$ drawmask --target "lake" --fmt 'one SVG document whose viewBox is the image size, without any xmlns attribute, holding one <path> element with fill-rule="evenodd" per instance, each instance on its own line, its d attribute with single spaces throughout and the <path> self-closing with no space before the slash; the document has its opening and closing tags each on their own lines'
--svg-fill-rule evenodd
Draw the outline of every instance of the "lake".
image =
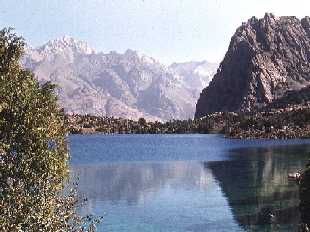
<svg viewBox="0 0 310 232">
<path fill-rule="evenodd" d="M 309 157 L 310 147 L 310 140 L 248 140 L 226 139 L 220 135 L 105 135 L 97 134 L 93 135 L 71 135 L 69 139 L 70 143 L 72 175 L 79 177 L 79 195 L 88 198 L 88 203 L 81 210 L 84 215 L 88 213 L 105 216 L 97 231 L 114 232 L 215 232 L 248 231 L 296 231 L 299 219 L 298 204 L 298 189 L 294 181 L 288 181 L 287 177 L 288 173 L 297 171 L 303 168 Z"/>
</svg>

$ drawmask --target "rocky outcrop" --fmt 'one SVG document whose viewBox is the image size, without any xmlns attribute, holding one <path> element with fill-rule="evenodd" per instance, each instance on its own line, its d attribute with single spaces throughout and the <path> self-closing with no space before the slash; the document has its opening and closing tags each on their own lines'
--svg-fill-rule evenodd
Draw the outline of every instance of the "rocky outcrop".
<svg viewBox="0 0 310 232">
<path fill-rule="evenodd" d="M 40 82 L 50 81 L 58 85 L 57 92 L 60 104 L 67 113 L 87 114 L 101 116 L 112 116 L 138 120 L 141 117 L 151 120 L 185 119 L 192 118 L 195 112 L 195 104 L 201 91 L 210 78 L 211 74 L 203 72 L 208 63 L 200 64 L 200 69 L 195 66 L 186 69 L 192 76 L 186 76 L 180 71 L 183 64 L 176 64 L 168 68 L 152 58 L 132 50 L 128 50 L 122 54 L 111 52 L 107 54 L 96 52 L 85 43 L 70 37 L 65 37 L 51 41 L 36 49 L 28 48 L 22 62 L 23 66 L 32 70 Z M 197 68 L 197 75 L 192 75 Z M 195 88 L 190 84 L 195 82 Z M 215 70 L 212 66 L 209 70 Z"/>
<path fill-rule="evenodd" d="M 217 73 L 207 88 L 203 90 L 197 103 L 195 116 L 198 118 L 210 113 L 220 111 L 250 111 L 257 107 L 263 106 L 284 95 L 284 93 L 290 90 L 297 90 L 305 87 L 310 84 L 310 18 L 306 17 L 301 20 L 295 17 L 276 17 L 272 14 L 266 13 L 265 17 L 261 19 L 253 17 L 239 27 L 232 38 L 227 52 L 224 59 L 220 65 Z"/>
</svg>

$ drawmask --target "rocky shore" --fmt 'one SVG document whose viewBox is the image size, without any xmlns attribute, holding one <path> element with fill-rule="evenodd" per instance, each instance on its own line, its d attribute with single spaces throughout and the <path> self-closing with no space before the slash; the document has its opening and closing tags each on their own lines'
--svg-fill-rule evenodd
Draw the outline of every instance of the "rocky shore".
<svg viewBox="0 0 310 232">
<path fill-rule="evenodd" d="M 308 104 L 302 105 L 290 105 L 285 108 L 279 109 L 272 109 L 268 111 L 264 111 L 253 113 L 246 113 L 238 114 L 235 120 L 228 120 L 224 130 L 225 135 L 229 137 L 236 138 L 261 138 L 282 139 L 305 138 L 310 138 L 310 108 Z"/>
<path fill-rule="evenodd" d="M 196 133 L 220 133 L 230 138 L 236 138 L 240 139 L 255 138 L 285 139 L 300 138 L 310 138 L 310 106 L 308 102 L 304 104 L 290 105 L 284 108 L 274 108 L 262 111 L 251 113 L 219 112 L 211 114 L 199 119 L 190 120 L 176 120 L 165 122 L 149 122 L 142 118 L 137 121 L 119 118 L 76 115 L 66 115 L 66 121 L 67 127 L 70 132 L 82 134 L 89 133 L 122 134 L 173 134 Z"/>
</svg>

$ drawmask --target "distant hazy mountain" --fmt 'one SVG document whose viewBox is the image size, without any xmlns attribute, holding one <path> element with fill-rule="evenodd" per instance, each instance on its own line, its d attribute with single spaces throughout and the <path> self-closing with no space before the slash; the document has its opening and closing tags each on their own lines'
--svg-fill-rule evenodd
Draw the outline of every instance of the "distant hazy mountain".
<svg viewBox="0 0 310 232">
<path fill-rule="evenodd" d="M 179 63 L 174 63 L 168 67 L 172 70 L 180 76 L 181 76 L 184 83 L 187 87 L 191 89 L 192 94 L 198 99 L 202 89 L 201 86 L 206 87 L 212 79 L 215 74 L 218 67 L 218 63 L 211 63 L 207 61 L 203 61 L 199 62 L 195 61 Z"/>
<path fill-rule="evenodd" d="M 40 82 L 51 81 L 58 85 L 58 93 L 60 105 L 69 113 L 89 114 L 122 117 L 134 119 L 144 117 L 150 120 L 165 120 L 175 118 L 181 119 L 192 118 L 194 114 L 196 102 L 202 89 L 207 85 L 216 69 L 217 65 L 201 62 L 193 62 L 181 64 L 174 64 L 169 67 L 164 66 L 154 59 L 131 50 L 127 50 L 124 54 L 113 52 L 106 54 L 96 52 L 85 43 L 69 37 L 65 37 L 51 41 L 36 49 L 28 48 L 22 62 L 25 67 L 34 71 Z"/>
</svg>

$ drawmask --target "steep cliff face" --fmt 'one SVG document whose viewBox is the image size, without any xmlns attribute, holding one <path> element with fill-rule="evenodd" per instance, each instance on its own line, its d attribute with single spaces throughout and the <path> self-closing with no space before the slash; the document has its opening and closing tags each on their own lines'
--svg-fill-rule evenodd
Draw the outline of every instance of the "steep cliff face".
<svg viewBox="0 0 310 232">
<path fill-rule="evenodd" d="M 286 91 L 293 90 L 295 91 L 310 85 L 310 18 L 306 17 L 300 20 L 295 17 L 275 17 L 274 15 L 266 13 L 264 18 L 260 19 L 253 17 L 239 27 L 232 38 L 227 52 L 216 74 L 208 87 L 203 90 L 197 103 L 195 116 L 198 118 L 210 113 L 220 111 L 250 111 L 255 107 L 259 107 L 267 104 L 278 98 L 283 96 Z"/>
</svg>

